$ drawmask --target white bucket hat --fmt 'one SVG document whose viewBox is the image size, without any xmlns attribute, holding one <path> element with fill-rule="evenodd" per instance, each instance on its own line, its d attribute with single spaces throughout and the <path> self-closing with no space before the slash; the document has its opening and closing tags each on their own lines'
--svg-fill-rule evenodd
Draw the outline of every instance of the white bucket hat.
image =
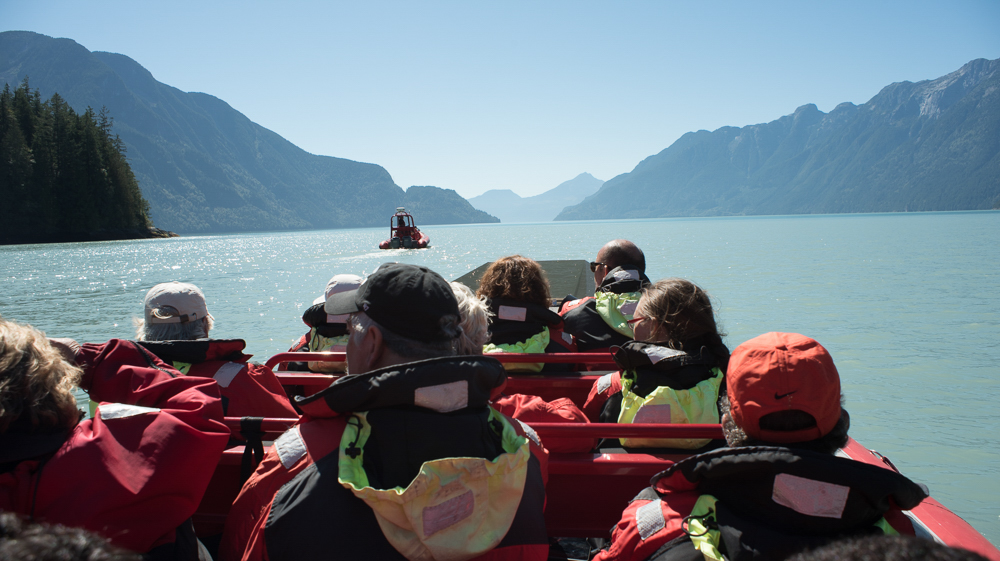
<svg viewBox="0 0 1000 561">
<path fill-rule="evenodd" d="M 314 300 L 313 305 L 324 303 L 333 295 L 339 293 L 357 290 L 363 282 L 362 277 L 351 274 L 340 274 L 333 276 L 328 282 L 324 294 Z M 327 319 L 327 323 L 346 323 L 349 314 L 332 315 L 328 314 Z"/>
<path fill-rule="evenodd" d="M 199 288 L 192 284 L 173 281 L 173 282 L 157 284 L 149 290 L 144 300 L 145 314 L 145 321 L 149 323 L 186 323 L 212 316 L 208 313 L 204 294 Z"/>
</svg>

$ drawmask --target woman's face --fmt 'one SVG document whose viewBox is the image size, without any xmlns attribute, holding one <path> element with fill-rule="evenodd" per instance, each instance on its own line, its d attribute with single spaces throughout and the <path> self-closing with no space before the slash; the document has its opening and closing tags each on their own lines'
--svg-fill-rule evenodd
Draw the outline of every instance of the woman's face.
<svg viewBox="0 0 1000 561">
<path fill-rule="evenodd" d="M 636 311 L 633 318 L 637 320 L 632 325 L 634 333 L 634 339 L 638 341 L 654 343 L 666 340 L 666 335 L 661 325 L 658 330 L 655 320 L 647 317 L 646 314 L 648 309 L 646 297 L 644 294 L 640 299 L 636 307 Z"/>
</svg>

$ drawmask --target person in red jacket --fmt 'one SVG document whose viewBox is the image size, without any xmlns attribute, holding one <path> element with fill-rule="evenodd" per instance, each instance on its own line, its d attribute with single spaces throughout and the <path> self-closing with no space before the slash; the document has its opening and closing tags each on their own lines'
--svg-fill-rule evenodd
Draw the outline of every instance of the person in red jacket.
<svg viewBox="0 0 1000 561">
<path fill-rule="evenodd" d="M 208 312 L 204 294 L 196 285 L 174 281 L 156 285 L 147 293 L 144 303 L 144 319 L 136 321 L 137 331 L 136 336 L 139 343 L 185 375 L 216 379 L 221 390 L 225 415 L 232 417 L 261 417 L 294 418 L 298 415 L 271 369 L 261 364 L 248 362 L 252 355 L 243 354 L 246 344 L 242 339 L 211 339 L 207 338 L 215 320 Z"/>
<path fill-rule="evenodd" d="M 456 355 L 455 344 L 461 333 L 458 305 L 449 284 L 435 272 L 414 265 L 390 263 L 382 265 L 358 290 L 337 294 L 326 302 L 327 314 L 351 314 L 347 356 L 349 374 L 319 393 L 296 400 L 304 412 L 299 424 L 280 436 L 232 505 L 219 551 L 221 559 L 410 559 L 545 560 L 549 549 L 544 517 L 545 492 L 542 465 L 545 453 L 531 430 L 488 405 L 507 382 L 503 366 L 491 357 Z"/>
<path fill-rule="evenodd" d="M 593 559 L 601 561 L 643 561 L 781 559 L 844 537 L 913 530 L 907 518 L 890 508 L 913 509 L 927 496 L 926 490 L 897 472 L 835 455 L 848 442 L 849 416 L 843 408 L 839 374 L 828 351 L 813 339 L 795 333 L 768 333 L 745 342 L 733 351 L 727 371 L 727 392 L 721 396 L 723 430 L 729 447 L 693 456 L 680 461 L 652 478 L 651 485 L 632 500 L 612 532 L 612 543 Z"/>
<path fill-rule="evenodd" d="M 152 559 L 197 559 L 199 548 L 189 521 L 198 506 L 229 437 L 230 430 L 222 423 L 222 407 L 217 383 L 212 379 L 184 376 L 135 343 L 121 340 L 81 345 L 67 339 L 55 348 L 40 331 L 26 325 L 0 319 L 0 510 L 23 514 L 33 521 L 81 527 L 104 536 L 117 546 L 146 554 Z M 83 420 L 71 390 L 77 385 L 102 404 L 95 418 Z"/>
</svg>

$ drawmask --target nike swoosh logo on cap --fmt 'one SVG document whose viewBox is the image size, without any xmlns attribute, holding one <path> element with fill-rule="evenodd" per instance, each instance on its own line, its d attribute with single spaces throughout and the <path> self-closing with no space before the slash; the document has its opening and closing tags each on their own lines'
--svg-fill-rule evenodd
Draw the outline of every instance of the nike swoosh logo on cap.
<svg viewBox="0 0 1000 561">
<path fill-rule="evenodd" d="M 797 390 L 782 394 L 779 395 L 776 391 L 774 397 L 777 401 L 778 400 L 782 399 L 791 395 L 797 392 Z"/>
</svg>

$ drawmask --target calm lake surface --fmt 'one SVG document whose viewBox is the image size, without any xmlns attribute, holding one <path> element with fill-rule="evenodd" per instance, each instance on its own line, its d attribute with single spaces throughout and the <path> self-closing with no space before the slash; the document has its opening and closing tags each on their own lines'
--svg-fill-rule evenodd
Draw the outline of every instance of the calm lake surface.
<svg viewBox="0 0 1000 561">
<path fill-rule="evenodd" d="M 377 250 L 386 228 L 187 237 L 175 239 L 0 247 L 0 316 L 32 324 L 51 335 L 91 342 L 133 337 L 132 317 L 141 316 L 143 296 L 153 284 L 173 280 L 192 282 L 203 288 L 216 323 L 213 337 L 244 338 L 259 361 L 286 349 L 306 330 L 300 316 L 335 273 L 371 274 L 382 262 L 396 261 L 427 265 L 451 280 L 482 264 L 515 252 L 538 260 L 593 259 L 604 242 L 618 237 L 633 240 L 645 251 L 650 279 L 674 276 L 692 280 L 710 292 L 730 348 L 768 330 L 797 332 L 813 337 L 829 349 L 841 373 L 853 438 L 889 457 L 905 475 L 928 486 L 933 496 L 970 522 L 995 544 L 1000 544 L 1000 268 L 1000 212 L 704 218 L 425 227 L 434 247 L 426 250 Z"/>
</svg>

